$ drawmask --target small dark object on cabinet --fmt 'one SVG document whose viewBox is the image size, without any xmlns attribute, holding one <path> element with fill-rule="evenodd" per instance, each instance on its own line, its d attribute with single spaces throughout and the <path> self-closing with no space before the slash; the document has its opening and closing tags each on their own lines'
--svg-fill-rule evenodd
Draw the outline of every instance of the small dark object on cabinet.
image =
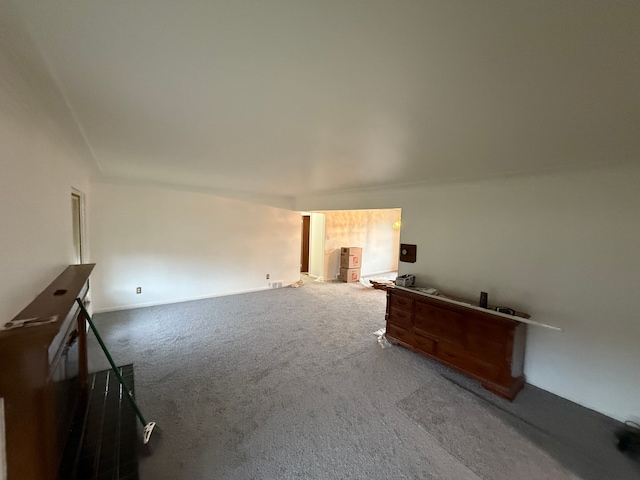
<svg viewBox="0 0 640 480">
<path fill-rule="evenodd" d="M 512 309 L 508 307 L 503 307 L 497 306 L 496 308 L 495 306 L 495 311 L 501 313 L 510 315 L 514 315 L 515 313 L 516 312 Z"/>
<path fill-rule="evenodd" d="M 488 294 L 485 292 L 481 292 L 480 297 L 479 306 L 482 308 L 487 308 L 488 306 Z"/>
<path fill-rule="evenodd" d="M 410 274 L 404 274 L 406 275 L 398 276 L 396 279 L 395 284 L 401 286 L 406 287 L 410 287 L 414 285 L 415 285 L 415 276 Z"/>
</svg>

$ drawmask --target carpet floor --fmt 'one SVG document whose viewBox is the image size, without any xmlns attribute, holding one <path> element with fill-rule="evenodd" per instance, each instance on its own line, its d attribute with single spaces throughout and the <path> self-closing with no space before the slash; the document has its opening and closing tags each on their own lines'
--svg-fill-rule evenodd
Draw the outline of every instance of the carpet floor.
<svg viewBox="0 0 640 480">
<path fill-rule="evenodd" d="M 384 326 L 385 293 L 362 285 L 307 281 L 301 288 L 286 288 L 175 304 L 99 314 L 94 319 L 117 364 L 134 363 L 136 382 L 136 398 L 147 420 L 157 422 L 159 431 L 151 441 L 151 454 L 139 459 L 141 480 L 184 479 L 508 479 L 639 478 L 639 464 L 616 450 L 613 433 L 618 423 L 528 385 L 512 405 L 496 398 L 464 377 L 401 347 L 381 348 L 373 332 Z M 91 372 L 109 367 L 94 337 L 89 337 L 89 361 Z M 584 430 L 572 431 L 573 424 L 588 425 L 590 438 L 584 438 Z M 595 457 L 599 470 L 584 459 Z M 565 421 L 554 421 L 554 415 L 561 415 Z"/>
</svg>

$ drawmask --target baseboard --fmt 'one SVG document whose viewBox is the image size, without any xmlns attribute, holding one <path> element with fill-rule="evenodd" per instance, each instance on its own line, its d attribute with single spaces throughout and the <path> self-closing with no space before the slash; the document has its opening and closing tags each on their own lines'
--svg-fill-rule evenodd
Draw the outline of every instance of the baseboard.
<svg viewBox="0 0 640 480">
<path fill-rule="evenodd" d="M 165 305 L 193 301 L 239 294 L 256 292 L 272 289 L 268 287 L 260 287 L 252 289 L 241 290 L 209 295 L 179 299 L 154 302 L 150 302 L 112 307 L 104 308 L 97 308 L 93 310 L 95 314 L 126 310 L 155 306 Z M 283 287 L 290 284 L 283 282 Z"/>
</svg>

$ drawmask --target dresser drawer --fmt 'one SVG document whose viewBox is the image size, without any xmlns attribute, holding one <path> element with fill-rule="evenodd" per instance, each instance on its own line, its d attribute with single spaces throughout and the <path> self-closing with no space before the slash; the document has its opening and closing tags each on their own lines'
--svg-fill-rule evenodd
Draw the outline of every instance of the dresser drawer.
<svg viewBox="0 0 640 480">
<path fill-rule="evenodd" d="M 504 365 L 506 358 L 506 343 L 493 341 L 489 339 L 469 335 L 467 336 L 465 346 L 471 356 L 479 358 L 488 362 L 499 366 Z"/>
<path fill-rule="evenodd" d="M 415 349 L 425 353 L 433 354 L 435 351 L 436 342 L 429 338 L 421 336 L 409 331 L 391 324 L 387 326 L 387 336 L 388 336 L 401 341 L 415 348 Z"/>
<path fill-rule="evenodd" d="M 423 332 L 438 338 L 442 338 L 448 341 L 462 345 L 464 340 L 465 332 L 465 320 L 462 315 L 442 308 L 435 308 L 427 304 L 417 302 L 415 308 L 415 316 L 414 329 L 419 332 Z"/>
<path fill-rule="evenodd" d="M 490 380 L 499 380 L 502 369 L 498 366 L 486 362 L 472 356 L 463 348 L 458 345 L 445 341 L 438 341 L 436 353 L 437 357 L 447 362 L 463 369 L 484 379 Z"/>
<path fill-rule="evenodd" d="M 411 312 L 413 309 L 414 304 L 414 300 L 412 299 L 395 294 L 390 295 L 390 306 L 393 307 Z"/>
<path fill-rule="evenodd" d="M 406 328 L 410 328 L 412 325 L 412 312 L 408 311 L 391 306 L 389 310 L 388 322 Z"/>
<path fill-rule="evenodd" d="M 508 338 L 513 327 L 505 324 L 499 320 L 487 319 L 483 319 L 480 321 L 473 319 L 469 320 L 467 327 L 469 335 L 490 339 L 499 343 L 504 342 L 506 338 Z"/>
<path fill-rule="evenodd" d="M 414 333 L 415 339 L 416 345 L 415 345 L 417 349 L 425 353 L 434 354 L 436 349 L 436 341 L 426 337 Z"/>
</svg>

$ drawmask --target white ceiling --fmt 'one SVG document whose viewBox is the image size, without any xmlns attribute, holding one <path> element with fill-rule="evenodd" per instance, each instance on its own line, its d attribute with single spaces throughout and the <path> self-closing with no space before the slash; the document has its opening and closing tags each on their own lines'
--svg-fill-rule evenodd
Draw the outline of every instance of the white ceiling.
<svg viewBox="0 0 640 480">
<path fill-rule="evenodd" d="M 617 1 L 383 1 L 164 1 L 16 0 L 11 3 L 41 51 L 82 132 L 103 175 L 208 188 L 288 196 L 378 186 L 463 179 L 640 160 L 640 1 Z"/>
</svg>

